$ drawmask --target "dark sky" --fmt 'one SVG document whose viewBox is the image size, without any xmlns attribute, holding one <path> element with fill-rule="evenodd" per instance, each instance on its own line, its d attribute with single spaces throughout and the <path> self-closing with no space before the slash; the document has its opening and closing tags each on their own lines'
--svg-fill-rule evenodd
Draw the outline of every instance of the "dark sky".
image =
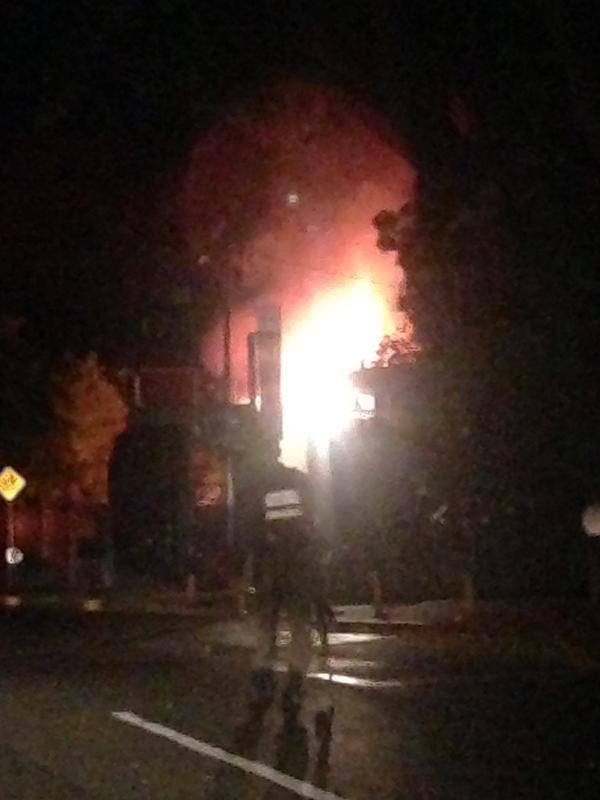
<svg viewBox="0 0 600 800">
<path fill-rule="evenodd" d="M 75 341 L 117 358 L 132 329 L 128 286 L 151 279 L 152 265 L 170 234 L 164 227 L 164 213 L 174 181 L 194 142 L 227 104 L 248 96 L 255 88 L 289 76 L 342 85 L 384 113 L 418 169 L 433 168 L 447 147 L 445 103 L 453 93 L 472 95 L 508 151 L 526 141 L 560 141 L 574 163 L 593 153 L 598 110 L 594 92 L 588 89 L 593 71 L 595 21 L 590 14 L 569 20 L 560 3 L 508 2 L 492 12 L 484 2 L 387 2 L 326 4 L 316 10 L 299 0 L 281 3 L 126 2 L 81 1 L 69 3 L 8 3 L 2 13 L 2 196 L 0 218 L 3 307 L 26 314 L 40 337 L 60 349 Z"/>
</svg>

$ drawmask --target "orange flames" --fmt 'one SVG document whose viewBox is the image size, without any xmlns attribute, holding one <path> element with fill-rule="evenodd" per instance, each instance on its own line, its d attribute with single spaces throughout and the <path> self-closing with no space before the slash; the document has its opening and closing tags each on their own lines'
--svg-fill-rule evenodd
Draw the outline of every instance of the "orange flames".
<svg viewBox="0 0 600 800">
<path fill-rule="evenodd" d="M 282 350 L 283 460 L 296 466 L 304 467 L 307 442 L 312 440 L 317 447 L 322 447 L 348 424 L 352 417 L 357 395 L 350 375 L 360 367 L 362 361 L 372 361 L 382 337 L 389 330 L 391 314 L 385 295 L 371 280 L 356 278 L 318 295 L 311 304 L 303 308 L 302 316 L 284 332 Z"/>
</svg>

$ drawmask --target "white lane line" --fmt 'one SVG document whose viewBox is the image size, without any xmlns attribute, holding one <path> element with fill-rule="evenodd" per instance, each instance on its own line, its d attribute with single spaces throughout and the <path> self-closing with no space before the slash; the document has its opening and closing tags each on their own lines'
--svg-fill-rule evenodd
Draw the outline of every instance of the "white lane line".
<svg viewBox="0 0 600 800">
<path fill-rule="evenodd" d="M 402 689 L 408 691 L 421 688 L 442 689 L 449 687 L 458 687 L 480 685 L 487 685 L 496 682 L 498 678 L 494 675 L 484 676 L 464 675 L 433 677 L 411 677 L 404 680 L 396 679 L 367 679 L 348 675 L 325 672 L 307 673 L 308 678 L 361 688 L 382 689 Z"/>
<path fill-rule="evenodd" d="M 400 688 L 407 688 L 408 682 L 394 679 L 382 680 L 366 679 L 348 675 L 324 672 L 317 672 L 313 673 L 308 673 L 307 677 L 320 680 L 329 681 L 343 685 L 354 686 L 361 688 L 373 688 L 377 689 Z"/>
<path fill-rule="evenodd" d="M 320 672 L 308 672 L 306 677 L 310 679 L 322 680 L 340 684 L 362 688 L 387 689 L 400 688 L 404 689 L 410 687 L 410 681 L 395 679 L 383 679 L 379 680 L 375 679 L 362 678 L 334 672 L 318 671 Z M 288 668 L 286 664 L 279 662 L 274 667 L 275 671 L 283 673 L 287 672 Z M 370 666 L 375 662 L 361 662 L 361 664 Z"/>
<path fill-rule="evenodd" d="M 259 762 L 253 761 L 196 739 L 165 726 L 147 720 L 131 712 L 112 712 L 112 717 L 120 721 L 142 729 L 173 742 L 184 748 L 232 766 L 276 784 L 289 791 L 309 800 L 345 800 L 338 795 L 320 789 L 309 783 L 301 781 Z"/>
<path fill-rule="evenodd" d="M 421 688 L 444 688 L 450 686 L 459 686 L 489 684 L 497 679 L 493 676 L 462 676 L 422 677 L 411 677 L 404 680 L 398 679 L 371 679 L 336 673 L 324 672 L 312 672 L 307 674 L 308 678 L 361 688 L 380 689 L 398 689 L 409 690 Z"/>
<path fill-rule="evenodd" d="M 326 663 L 332 671 L 348 669 L 357 669 L 355 670 L 376 668 L 379 666 L 378 662 L 364 660 L 329 658 Z M 285 661 L 277 661 L 273 668 L 278 672 L 288 672 L 288 666 Z M 313 677 L 319 673 L 313 671 L 307 673 L 308 677 Z M 313 662 L 314 665 L 318 665 L 320 660 L 323 664 L 323 659 L 315 659 Z"/>
<path fill-rule="evenodd" d="M 379 666 L 379 662 L 370 660 L 350 658 L 330 657 L 328 659 L 328 664 L 333 670 L 354 669 L 376 668 Z"/>
</svg>

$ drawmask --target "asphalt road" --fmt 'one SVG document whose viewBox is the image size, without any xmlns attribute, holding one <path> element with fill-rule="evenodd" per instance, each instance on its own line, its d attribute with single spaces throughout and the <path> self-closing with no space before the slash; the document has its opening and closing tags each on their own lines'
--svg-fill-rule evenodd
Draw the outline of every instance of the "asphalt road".
<svg viewBox="0 0 600 800">
<path fill-rule="evenodd" d="M 251 640 L 241 627 L 226 635 L 221 628 L 199 628 L 197 621 L 100 616 L 75 617 L 44 616 L 0 618 L 0 797 L 4 800 L 230 800 L 290 800 L 297 797 L 398 800 L 405 798 L 597 798 L 600 790 L 600 687 L 595 673 L 561 665 L 522 664 L 511 667 L 480 656 L 453 660 L 446 651 L 420 647 L 407 637 L 334 636 L 332 651 L 333 683 L 317 659 L 312 667 L 300 726 L 284 734 L 278 706 L 273 707 L 261 724 L 249 720 L 246 693 Z M 331 743 L 315 736 L 314 713 L 332 704 L 335 710 Z"/>
</svg>

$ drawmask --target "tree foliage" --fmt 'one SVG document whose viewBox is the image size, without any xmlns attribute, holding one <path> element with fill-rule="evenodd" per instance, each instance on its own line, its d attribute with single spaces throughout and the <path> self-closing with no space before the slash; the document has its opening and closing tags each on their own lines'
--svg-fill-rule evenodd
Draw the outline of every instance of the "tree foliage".
<svg viewBox="0 0 600 800">
<path fill-rule="evenodd" d="M 397 213 L 384 211 L 375 218 L 381 249 L 396 251 L 408 277 L 400 304 L 415 324 L 418 341 L 429 351 L 445 352 L 458 347 L 472 351 L 482 350 L 482 335 L 493 336 L 498 327 L 508 323 L 516 308 L 507 301 L 507 283 L 511 278 L 509 266 L 512 256 L 511 242 L 504 216 L 502 192 L 493 182 L 487 182 L 469 196 L 462 196 L 457 186 L 452 186 L 452 175 L 441 175 L 435 182 L 421 189 L 414 201 L 406 205 Z"/>
<path fill-rule="evenodd" d="M 414 327 L 411 322 L 408 314 L 403 314 L 393 334 L 387 335 L 381 341 L 377 351 L 377 355 L 376 366 L 383 367 L 387 367 L 407 363 L 413 363 L 419 350 L 419 346 L 414 335 Z"/>
<path fill-rule="evenodd" d="M 115 439 L 126 427 L 128 411 L 119 391 L 100 364 L 96 355 L 91 353 L 83 357 L 67 357 L 57 361 L 37 344 L 24 318 L 6 315 L 0 319 L 0 366 L 3 376 L 0 392 L 0 460 L 21 470 L 28 480 L 26 499 L 50 502 L 74 492 L 86 503 L 106 502 L 107 469 Z"/>
<path fill-rule="evenodd" d="M 81 359 L 68 359 L 52 381 L 52 401 L 55 423 L 55 431 L 53 437 L 55 463 L 62 474 L 69 478 L 87 500 L 94 503 L 106 502 L 108 489 L 108 467 L 116 437 L 125 429 L 127 422 L 127 408 L 116 386 L 109 381 L 96 356 L 92 353 Z"/>
<path fill-rule="evenodd" d="M 565 142 L 536 138 L 526 125 L 512 132 L 515 149 L 511 162 L 501 159 L 491 120 L 479 114 L 475 131 L 473 121 L 447 132 L 445 158 L 424 160 L 414 200 L 397 211 L 382 211 L 375 219 L 381 248 L 396 252 L 406 276 L 406 290 L 399 301 L 413 322 L 421 349 L 416 362 L 425 378 L 427 421 L 422 430 L 422 450 L 426 454 L 431 490 L 447 497 L 457 525 L 475 532 L 488 562 L 520 564 L 522 588 L 549 586 L 561 569 L 556 553 L 571 549 L 593 464 L 585 445 L 593 424 L 590 338 L 594 329 L 590 313 L 590 266 L 588 210 L 573 214 L 566 202 L 578 180 L 583 187 L 586 178 L 560 154 Z M 506 585 L 509 575 L 493 578 Z"/>
</svg>

